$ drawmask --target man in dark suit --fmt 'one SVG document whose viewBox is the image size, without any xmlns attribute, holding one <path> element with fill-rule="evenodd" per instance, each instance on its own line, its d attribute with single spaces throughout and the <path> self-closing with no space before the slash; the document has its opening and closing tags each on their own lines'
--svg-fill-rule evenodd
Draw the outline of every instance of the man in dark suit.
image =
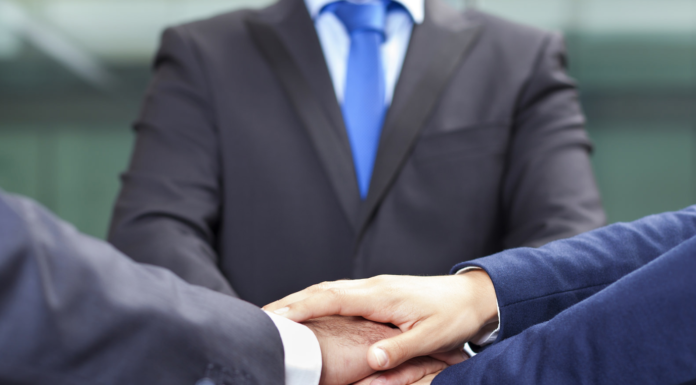
<svg viewBox="0 0 696 385">
<path fill-rule="evenodd" d="M 259 11 L 243 10 L 166 30 L 155 63 L 155 76 L 136 124 L 137 142 L 115 209 L 108 240 L 134 260 L 166 267 L 187 281 L 262 305 L 319 281 L 384 274 L 441 274 L 454 264 L 518 246 L 537 246 L 603 225 L 604 217 L 589 160 L 590 147 L 574 83 L 566 74 L 564 47 L 560 36 L 519 25 L 477 11 L 457 12 L 440 0 L 365 1 L 359 4 L 321 0 L 284 0 Z"/>
<path fill-rule="evenodd" d="M 357 319 L 333 317 L 310 322 L 304 326 L 262 311 L 251 304 L 201 287 L 187 284 L 166 269 L 135 263 L 104 242 L 84 236 L 31 201 L 0 192 L 0 384 L 27 384 L 202 385 L 256 384 L 317 385 L 321 376 L 322 384 L 349 384 L 373 372 L 363 360 L 371 343 L 400 333 L 387 326 Z"/>
<path fill-rule="evenodd" d="M 296 321 L 329 314 L 362 315 L 380 322 L 392 322 L 407 332 L 376 344 L 371 348 L 370 365 L 377 370 L 390 368 L 411 357 L 456 348 L 466 341 L 485 340 L 497 326 L 491 345 L 471 359 L 446 369 L 434 379 L 433 384 L 692 384 L 696 382 L 696 284 L 696 205 L 681 211 L 652 216 L 629 224 L 621 223 L 549 244 L 538 249 L 520 248 L 455 266 L 451 272 L 460 274 L 444 277 L 377 277 L 369 280 L 327 283 L 293 295 L 268 307 Z M 421 382 L 430 384 L 431 376 Z"/>
</svg>

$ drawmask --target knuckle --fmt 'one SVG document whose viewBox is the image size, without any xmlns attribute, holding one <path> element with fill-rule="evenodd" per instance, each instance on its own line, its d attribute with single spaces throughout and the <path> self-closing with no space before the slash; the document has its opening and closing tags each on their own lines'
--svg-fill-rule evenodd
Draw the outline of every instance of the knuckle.
<svg viewBox="0 0 696 385">
<path fill-rule="evenodd" d="M 392 280 L 393 276 L 389 275 L 382 274 L 382 275 L 375 276 L 371 278 L 372 282 L 375 284 L 385 284 Z"/>
<path fill-rule="evenodd" d="M 378 275 L 371 278 L 369 279 L 374 283 L 379 283 L 384 281 L 385 279 L 385 275 Z"/>
<path fill-rule="evenodd" d="M 342 297 L 345 293 L 345 290 L 339 288 L 333 287 L 329 288 L 326 291 L 331 297 L 338 298 Z"/>
<path fill-rule="evenodd" d="M 323 282 L 311 286 L 310 288 L 310 292 L 315 293 L 326 291 L 330 288 L 329 282 Z"/>
</svg>

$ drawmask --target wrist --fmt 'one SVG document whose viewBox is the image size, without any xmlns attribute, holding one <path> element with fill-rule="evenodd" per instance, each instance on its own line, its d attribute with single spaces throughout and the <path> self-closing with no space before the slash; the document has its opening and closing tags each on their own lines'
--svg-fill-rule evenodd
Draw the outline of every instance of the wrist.
<svg viewBox="0 0 696 385">
<path fill-rule="evenodd" d="M 470 281 L 472 289 L 472 293 L 475 297 L 476 304 L 475 309 L 476 309 L 477 323 L 480 332 L 498 323 L 499 319 L 497 299 L 494 286 L 490 277 L 485 270 L 478 269 L 466 272 L 461 276 Z"/>
<path fill-rule="evenodd" d="M 301 323 L 305 326 L 314 334 L 318 341 L 321 355 L 321 359 L 322 363 L 319 384 L 323 384 L 326 383 L 326 378 L 327 359 L 326 355 L 327 347 L 325 346 L 326 340 L 325 338 L 322 338 L 318 329 L 312 321 L 308 321 L 310 322 Z"/>
</svg>

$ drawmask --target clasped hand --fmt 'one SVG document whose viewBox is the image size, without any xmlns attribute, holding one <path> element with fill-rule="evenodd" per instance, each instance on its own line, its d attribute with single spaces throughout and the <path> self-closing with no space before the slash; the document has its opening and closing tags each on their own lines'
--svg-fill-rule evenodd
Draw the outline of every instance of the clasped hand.
<svg viewBox="0 0 696 385">
<path fill-rule="evenodd" d="M 399 385 L 429 383 L 443 368 L 465 361 L 468 357 L 462 350 L 463 345 L 498 322 L 497 301 L 494 288 L 489 276 L 482 270 L 474 270 L 461 275 L 430 277 L 396 276 L 379 276 L 367 279 L 327 282 L 315 285 L 265 306 L 265 310 L 274 312 L 296 322 L 303 322 L 315 332 L 322 348 L 323 363 L 321 384 L 349 384 L 357 381 L 361 385 Z M 353 317 L 344 319 L 339 317 L 321 318 L 329 316 Z M 386 325 L 395 325 L 395 329 Z"/>
</svg>

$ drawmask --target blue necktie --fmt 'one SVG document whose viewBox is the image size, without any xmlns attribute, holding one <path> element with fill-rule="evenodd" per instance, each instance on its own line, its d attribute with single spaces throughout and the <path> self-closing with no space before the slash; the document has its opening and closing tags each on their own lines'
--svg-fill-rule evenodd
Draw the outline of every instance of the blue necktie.
<svg viewBox="0 0 696 385">
<path fill-rule="evenodd" d="M 384 31 L 387 3 L 382 1 L 365 4 L 359 4 L 342 1 L 331 7 L 334 13 L 343 23 L 351 36 L 351 43 L 347 70 L 345 91 L 342 109 L 353 156 L 360 193 L 363 199 L 367 196 L 378 147 L 384 118 L 387 108 L 385 104 L 385 82 L 380 47 L 384 40 Z"/>
</svg>

